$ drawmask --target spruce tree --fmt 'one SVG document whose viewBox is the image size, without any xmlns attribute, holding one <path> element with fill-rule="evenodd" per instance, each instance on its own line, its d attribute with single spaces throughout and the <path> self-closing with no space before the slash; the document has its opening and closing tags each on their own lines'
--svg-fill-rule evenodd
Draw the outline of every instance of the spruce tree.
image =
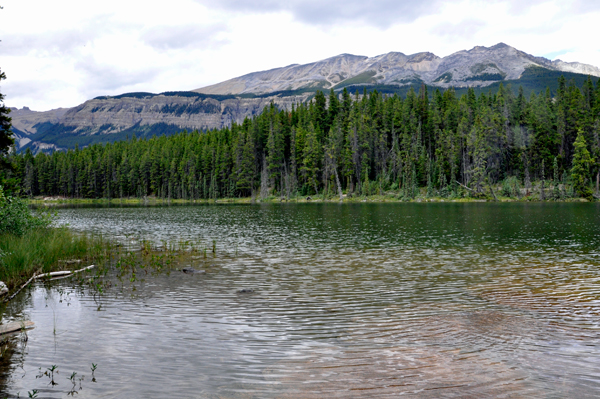
<svg viewBox="0 0 600 399">
<path fill-rule="evenodd" d="M 582 129 L 579 129 L 574 145 L 574 152 L 571 173 L 575 192 L 581 197 L 591 200 L 593 199 L 592 191 L 589 183 L 590 169 L 594 162 L 589 153 L 585 139 L 584 134 Z"/>
<path fill-rule="evenodd" d="M 553 169 L 554 173 L 553 172 L 554 188 L 554 198 L 556 199 L 560 199 L 561 197 L 561 192 L 559 187 L 560 183 L 559 173 L 558 168 L 558 164 L 557 157 L 554 157 L 553 165 Z"/>
<path fill-rule="evenodd" d="M 0 91 L 0 171 L 2 171 L 10 166 L 10 164 L 6 158 L 10 148 L 14 143 L 11 120 L 9 116 L 10 109 L 4 105 L 4 96 Z M 0 82 L 6 79 L 5 73 L 0 71 Z"/>
</svg>

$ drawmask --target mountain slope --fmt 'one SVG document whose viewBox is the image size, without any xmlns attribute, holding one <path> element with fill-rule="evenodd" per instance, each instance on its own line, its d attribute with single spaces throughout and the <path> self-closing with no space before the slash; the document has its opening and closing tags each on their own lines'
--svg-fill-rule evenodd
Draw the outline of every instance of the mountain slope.
<svg viewBox="0 0 600 399">
<path fill-rule="evenodd" d="M 357 84 L 388 85 L 403 86 L 419 82 L 438 87 L 483 87 L 499 81 L 519 79 L 528 67 L 541 67 L 553 71 L 578 73 L 600 77 L 600 69 L 590 65 L 575 63 L 567 63 L 560 60 L 553 61 L 540 57 L 530 55 L 505 44 L 501 43 L 491 47 L 478 46 L 468 51 L 463 50 L 442 58 L 427 52 L 410 55 L 394 52 L 370 58 L 368 57 L 343 54 L 320 61 L 303 65 L 295 65 L 259 72 L 252 73 L 210 86 L 193 90 L 198 93 L 239 95 L 246 94 L 261 94 L 280 91 L 293 91 L 309 89 L 336 89 Z"/>
<path fill-rule="evenodd" d="M 220 129 L 234 122 L 242 123 L 245 117 L 258 114 L 272 101 L 280 108 L 291 108 L 292 104 L 306 101 L 309 95 L 300 96 L 245 98 L 230 96 L 209 96 L 192 92 L 174 92 L 161 94 L 143 93 L 130 93 L 112 97 L 101 97 L 90 100 L 74 108 L 40 112 L 12 109 L 14 131 L 17 138 L 17 148 L 22 151 L 30 147 L 33 152 L 72 148 L 77 144 L 81 147 L 95 143 L 112 142 L 136 135 L 138 137 L 151 137 L 152 135 L 171 134 L 184 130 L 199 130 Z"/>
<path fill-rule="evenodd" d="M 81 147 L 96 143 L 114 142 L 135 135 L 139 137 L 174 133 L 184 129 L 195 130 L 219 129 L 257 114 L 272 102 L 281 109 L 290 109 L 292 105 L 308 101 L 318 89 L 323 90 L 348 88 L 351 92 L 376 89 L 382 93 L 404 95 L 411 89 L 418 90 L 424 84 L 430 90 L 454 87 L 459 95 L 470 86 L 477 91 L 495 91 L 500 84 L 511 86 L 514 91 L 522 86 L 526 95 L 548 89 L 555 93 L 559 76 L 563 75 L 580 87 L 589 75 L 600 76 L 600 69 L 590 65 L 549 60 L 533 56 L 501 43 L 491 47 L 476 47 L 467 51 L 460 51 L 443 58 L 427 52 L 410 55 L 394 52 L 374 57 L 359 56 L 344 54 L 306 65 L 295 65 L 249 74 L 193 91 L 157 93 L 129 93 L 117 96 L 98 97 L 73 108 L 39 112 L 23 109 L 13 109 L 12 116 L 18 151 L 30 148 L 35 152 L 72 148 L 77 144 Z"/>
</svg>

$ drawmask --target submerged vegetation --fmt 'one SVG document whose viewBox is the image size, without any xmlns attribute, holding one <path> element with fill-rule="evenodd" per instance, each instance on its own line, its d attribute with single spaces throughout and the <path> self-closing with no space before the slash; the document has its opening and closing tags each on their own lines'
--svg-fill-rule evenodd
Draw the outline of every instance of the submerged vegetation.
<svg viewBox="0 0 600 399">
<path fill-rule="evenodd" d="M 148 197 L 189 200 L 226 198 L 318 196 L 322 198 L 386 195 L 399 199 L 430 198 L 495 198 L 499 197 L 553 199 L 598 195 L 600 180 L 600 85 L 588 78 L 581 89 L 561 78 L 555 96 L 548 91 L 526 98 L 521 90 L 517 95 L 502 86 L 494 93 L 476 95 L 472 89 L 460 97 L 451 89 L 429 95 L 425 86 L 418 92 L 410 91 L 405 98 L 381 95 L 377 91 L 351 96 L 346 90 L 339 96 L 332 91 L 328 98 L 320 91 L 311 101 L 288 110 L 279 110 L 272 104 L 262 114 L 220 130 L 188 133 L 144 139 L 136 139 L 48 154 L 12 154 L 10 158 L 15 167 L 10 177 L 18 183 L 13 189 L 27 196 L 61 196 L 69 198 L 103 198 Z"/>
</svg>

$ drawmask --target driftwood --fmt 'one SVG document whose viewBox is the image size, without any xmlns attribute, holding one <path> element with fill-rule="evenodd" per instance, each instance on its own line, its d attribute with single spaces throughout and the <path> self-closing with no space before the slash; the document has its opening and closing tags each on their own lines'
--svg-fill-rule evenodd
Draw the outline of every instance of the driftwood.
<svg viewBox="0 0 600 399">
<path fill-rule="evenodd" d="M 41 269 L 40 269 L 36 272 L 35 272 L 33 276 L 24 284 L 15 292 L 10 296 L 5 299 L 4 302 L 5 303 L 9 302 L 11 300 L 24 288 L 33 280 L 36 278 L 37 273 L 41 272 Z"/>
<path fill-rule="evenodd" d="M 88 270 L 95 267 L 95 265 L 90 265 L 90 266 L 74 271 L 62 271 L 52 272 L 40 274 L 34 277 L 35 279 L 44 278 L 49 278 L 58 277 L 69 276 L 73 274 Z"/>
<path fill-rule="evenodd" d="M 6 303 L 13 299 L 20 291 L 28 285 L 35 279 L 45 278 L 60 277 L 67 277 L 73 274 L 77 273 L 91 269 L 95 267 L 95 265 L 90 265 L 90 266 L 74 271 L 61 271 L 39 274 L 41 269 L 36 272 L 31 278 L 16 291 L 10 296 L 4 299 L 4 303 Z"/>
<path fill-rule="evenodd" d="M 12 322 L 5 325 L 0 325 L 0 335 L 2 335 L 17 332 L 24 330 L 31 329 L 34 327 L 34 323 L 31 321 L 23 321 L 19 322 Z"/>
<path fill-rule="evenodd" d="M 65 276 L 72 274 L 72 272 L 70 271 L 59 271 L 55 272 L 51 272 L 42 274 L 36 276 L 35 279 L 50 277 Z"/>
</svg>

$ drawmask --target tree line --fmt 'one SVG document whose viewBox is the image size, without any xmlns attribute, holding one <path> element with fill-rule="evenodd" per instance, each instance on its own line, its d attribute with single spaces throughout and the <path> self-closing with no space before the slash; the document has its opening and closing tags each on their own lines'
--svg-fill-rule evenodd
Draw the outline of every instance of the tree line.
<svg viewBox="0 0 600 399">
<path fill-rule="evenodd" d="M 400 198 L 414 198 L 420 195 L 446 197 L 486 195 L 500 184 L 505 195 L 518 196 L 531 190 L 534 183 L 541 185 L 541 196 L 581 196 L 590 199 L 600 184 L 600 83 L 588 78 L 580 88 L 560 77 L 556 94 L 547 91 L 526 98 L 521 89 L 517 94 L 501 85 L 497 91 L 476 95 L 473 88 L 460 97 L 451 89 L 429 93 L 425 85 L 418 91 L 412 90 L 404 97 L 382 95 L 376 91 L 351 94 L 346 90 L 339 94 L 318 92 L 310 102 L 282 111 L 272 104 L 259 115 L 222 129 L 140 139 L 135 138 L 108 144 L 98 144 L 50 154 L 12 153 L 8 157 L 13 166 L 4 178 L 23 196 L 62 196 L 74 198 L 107 198 L 156 196 L 177 199 L 215 199 L 228 197 L 316 195 L 372 195 L 392 192 Z"/>
</svg>

